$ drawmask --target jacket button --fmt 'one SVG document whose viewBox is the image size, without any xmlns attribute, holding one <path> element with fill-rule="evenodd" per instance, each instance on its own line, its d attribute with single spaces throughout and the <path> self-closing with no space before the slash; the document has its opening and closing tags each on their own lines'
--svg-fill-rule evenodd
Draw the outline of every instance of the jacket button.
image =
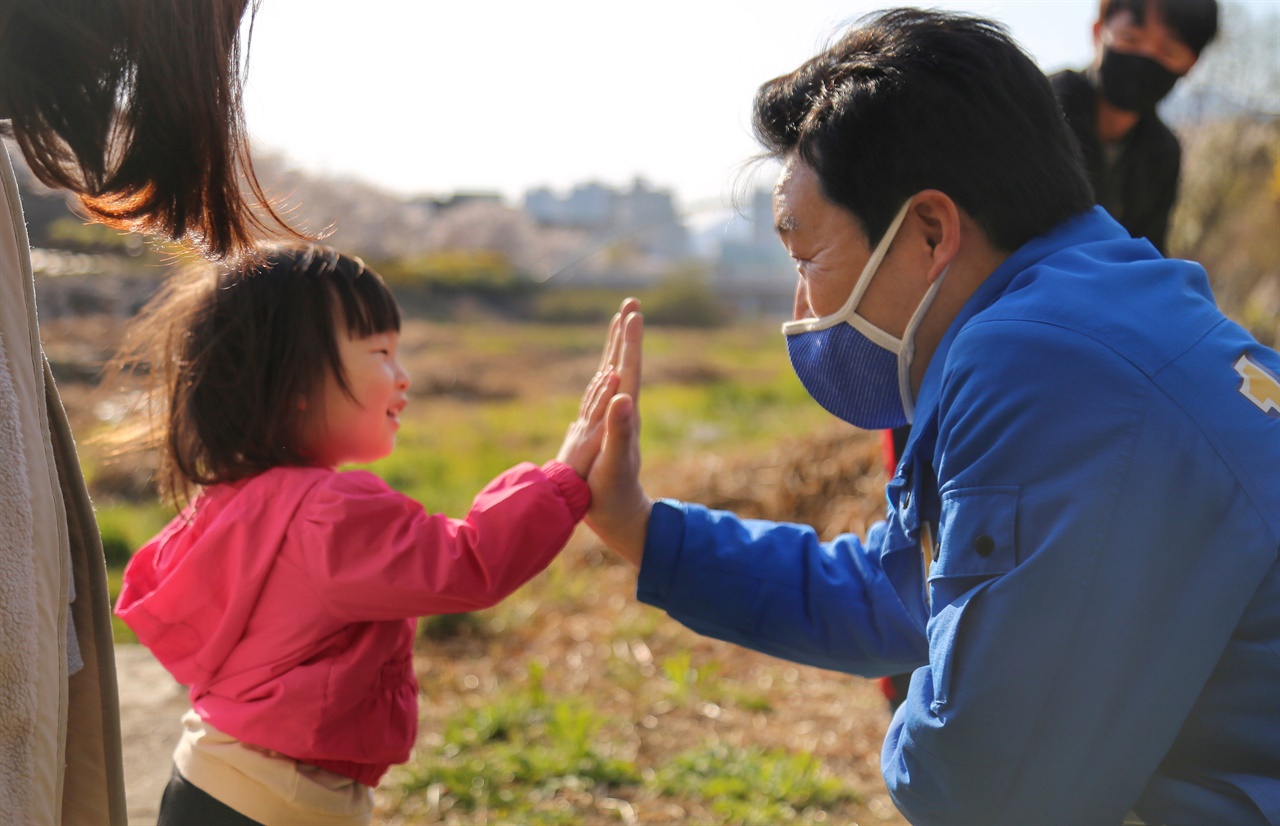
<svg viewBox="0 0 1280 826">
<path fill-rule="evenodd" d="M 995 551 L 996 544 L 993 538 L 985 533 L 976 537 L 974 541 L 974 548 L 980 557 L 988 557 Z"/>
</svg>

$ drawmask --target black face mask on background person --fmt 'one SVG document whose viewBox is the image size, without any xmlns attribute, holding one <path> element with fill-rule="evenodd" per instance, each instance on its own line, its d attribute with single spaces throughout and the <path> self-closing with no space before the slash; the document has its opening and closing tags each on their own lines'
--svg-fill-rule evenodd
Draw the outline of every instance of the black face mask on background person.
<svg viewBox="0 0 1280 826">
<path fill-rule="evenodd" d="M 1116 51 L 1105 46 L 1095 83 L 1105 98 L 1119 109 L 1136 112 L 1149 112 L 1169 92 L 1179 76 L 1156 61 L 1143 55 Z"/>
</svg>

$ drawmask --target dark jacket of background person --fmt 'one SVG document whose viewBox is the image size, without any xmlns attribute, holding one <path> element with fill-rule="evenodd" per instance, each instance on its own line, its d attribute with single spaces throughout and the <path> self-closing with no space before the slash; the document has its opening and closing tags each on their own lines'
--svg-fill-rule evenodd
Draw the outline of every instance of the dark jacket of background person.
<svg viewBox="0 0 1280 826">
<path fill-rule="evenodd" d="M 1065 69 L 1051 76 L 1050 81 L 1068 122 L 1079 143 L 1083 159 L 1098 202 L 1135 238 L 1146 238 L 1163 254 L 1167 254 L 1166 242 L 1170 215 L 1177 197 L 1182 150 L 1176 137 L 1154 112 L 1145 114 L 1118 145 L 1116 158 L 1108 159 L 1097 134 L 1096 113 L 1096 91 L 1086 74 Z"/>
</svg>

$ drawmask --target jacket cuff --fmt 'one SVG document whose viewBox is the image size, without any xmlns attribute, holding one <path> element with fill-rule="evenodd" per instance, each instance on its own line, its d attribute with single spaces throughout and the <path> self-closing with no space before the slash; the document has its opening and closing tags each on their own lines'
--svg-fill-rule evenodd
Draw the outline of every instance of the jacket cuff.
<svg viewBox="0 0 1280 826">
<path fill-rule="evenodd" d="M 550 481 L 556 485 L 565 500 L 574 521 L 581 521 L 591 504 L 591 494 L 587 483 L 568 465 L 557 460 L 553 460 L 542 465 L 542 469 Z"/>
<path fill-rule="evenodd" d="M 681 554 L 685 530 L 685 512 L 683 503 L 665 499 L 654 502 L 648 524 L 645 546 L 637 581 L 637 599 L 644 603 L 665 609 Z"/>
</svg>

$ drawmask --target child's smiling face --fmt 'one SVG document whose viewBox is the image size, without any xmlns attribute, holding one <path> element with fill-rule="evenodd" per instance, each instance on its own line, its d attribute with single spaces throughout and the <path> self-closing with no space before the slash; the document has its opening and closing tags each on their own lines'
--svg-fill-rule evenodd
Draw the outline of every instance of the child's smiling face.
<svg viewBox="0 0 1280 826">
<path fill-rule="evenodd" d="M 319 404 L 308 404 L 304 420 L 302 438 L 305 452 L 316 464 L 332 467 L 347 463 L 368 463 L 389 455 L 394 448 L 400 413 L 407 404 L 408 375 L 398 361 L 399 334 L 393 329 L 362 338 L 353 335 L 340 323 L 336 335 L 340 358 L 350 395 L 344 392 L 337 378 L 331 371 L 326 375 Z"/>
</svg>

